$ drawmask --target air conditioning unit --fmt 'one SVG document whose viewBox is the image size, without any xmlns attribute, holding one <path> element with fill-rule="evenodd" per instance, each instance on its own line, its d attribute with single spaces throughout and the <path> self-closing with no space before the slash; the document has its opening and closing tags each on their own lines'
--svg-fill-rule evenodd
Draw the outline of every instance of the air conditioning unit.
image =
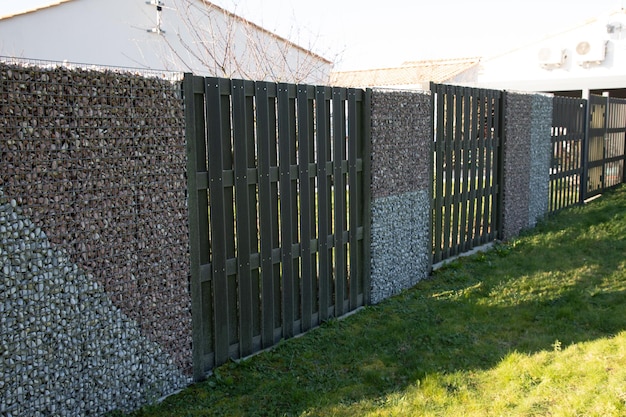
<svg viewBox="0 0 626 417">
<path fill-rule="evenodd" d="M 596 40 L 583 40 L 577 44 L 575 50 L 576 62 L 580 65 L 586 67 L 593 64 L 599 64 L 605 61 L 607 41 L 603 40 L 600 41 Z"/>
<path fill-rule="evenodd" d="M 545 68 L 556 68 L 560 67 L 564 64 L 567 57 L 566 51 L 562 49 L 545 47 L 540 49 L 538 55 L 538 60 L 540 65 Z"/>
</svg>

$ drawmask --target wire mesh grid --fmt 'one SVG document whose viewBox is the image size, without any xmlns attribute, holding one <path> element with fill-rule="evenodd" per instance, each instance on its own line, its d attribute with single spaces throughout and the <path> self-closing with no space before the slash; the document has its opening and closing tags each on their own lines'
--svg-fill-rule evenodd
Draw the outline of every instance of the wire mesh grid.
<svg viewBox="0 0 626 417">
<path fill-rule="evenodd" d="M 78 70 L 76 69 L 104 72 L 104 71 L 122 74 L 130 74 L 150 78 L 156 78 L 174 82 L 182 81 L 184 75 L 182 72 L 162 70 L 157 70 L 145 68 L 126 67 L 105 65 L 82 63 L 67 61 L 58 61 L 37 59 L 22 57 L 0 56 L 0 62 L 9 65 L 18 65 L 22 67 L 31 67 L 41 69 L 49 69 L 64 68 L 70 70 Z"/>
<path fill-rule="evenodd" d="M 71 306 L 75 299 L 78 317 L 102 317 L 102 310 L 95 315 L 89 303 L 98 288 L 102 289 L 117 311 L 138 325 L 143 336 L 161 346 L 178 368 L 188 372 L 191 368 L 191 324 L 188 287 L 188 233 L 186 200 L 184 116 L 179 84 L 162 72 L 133 72 L 52 64 L 40 61 L 17 61 L 0 58 L 0 189 L 6 209 L 13 210 L 16 224 L 31 224 L 30 232 L 20 235 L 17 230 L 6 235 L 14 245 L 24 245 L 35 233 L 50 245 L 47 252 L 21 251 L 22 265 L 8 265 L 4 284 L 16 288 L 25 312 L 49 317 L 50 300 L 58 300 L 58 294 Z M 40 287 L 37 283 L 37 265 L 51 257 L 55 258 L 51 267 L 63 266 L 58 283 L 55 275 L 42 275 Z M 75 342 L 86 348 L 98 332 L 82 323 Z M 3 340 L 13 340 L 21 319 L 17 317 L 0 330 Z M 89 288 L 76 285 L 78 277 L 68 278 L 73 272 L 96 282 Z M 16 345 L 10 348 L 36 358 L 36 348 Z M 34 330 L 41 324 L 43 333 L 53 331 L 38 317 L 30 326 Z M 133 333 L 118 322 L 107 333 Z M 60 312 L 69 327 L 71 311 Z"/>
</svg>

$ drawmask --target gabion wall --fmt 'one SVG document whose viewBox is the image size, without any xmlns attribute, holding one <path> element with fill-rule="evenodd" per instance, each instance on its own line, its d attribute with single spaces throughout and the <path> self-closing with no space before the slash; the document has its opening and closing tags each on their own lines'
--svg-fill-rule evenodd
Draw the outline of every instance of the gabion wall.
<svg viewBox="0 0 626 417">
<path fill-rule="evenodd" d="M 184 116 L 178 83 L 119 72 L 12 65 L 0 63 L 0 321 L 0 412 L 3 416 L 68 415 L 99 414 L 117 408 L 128 410 L 187 385 L 191 368 L 191 329 L 186 198 Z"/>
<path fill-rule="evenodd" d="M 158 78 L 108 71 L 0 64 L 0 412 L 1 416 L 98 415 L 114 409 L 131 410 L 191 383 L 191 327 L 185 166 L 184 112 L 178 84 Z M 431 237 L 432 130 L 431 97 L 426 93 L 375 90 L 372 95 L 372 183 L 371 302 L 376 303 L 416 284 L 430 273 L 432 256 Z M 504 173 L 504 238 L 512 237 L 547 213 L 550 151 L 551 99 L 547 97 L 508 93 L 505 114 Z"/>
<path fill-rule="evenodd" d="M 529 197 L 529 218 L 528 227 L 534 227 L 538 221 L 546 215 L 549 211 L 550 185 L 550 172 L 552 147 L 551 140 L 551 134 L 553 103 L 553 97 L 542 95 L 533 95 L 532 100 L 532 108 L 530 170 Z"/>
<path fill-rule="evenodd" d="M 504 147 L 503 155 L 504 171 L 503 200 L 503 236 L 505 240 L 515 236 L 528 225 L 529 201 L 528 191 L 530 179 L 530 161 L 528 157 L 530 153 L 530 124 L 532 120 L 532 96 L 527 94 L 506 93 L 505 106 Z"/>
<path fill-rule="evenodd" d="M 414 285 L 430 273 L 432 254 L 430 235 L 431 203 L 430 192 L 432 159 L 431 154 L 431 99 L 429 94 L 408 92 L 374 90 L 372 94 L 371 137 L 372 202 L 371 249 L 371 302 L 376 303 Z"/>
<path fill-rule="evenodd" d="M 552 121 L 552 102 L 550 97 L 533 94 L 513 93 L 507 92 L 505 104 L 504 148 L 503 227 L 503 238 L 506 240 L 518 235 L 520 231 L 534 226 L 538 220 L 548 212 L 550 155 L 551 149 L 550 129 Z"/>
</svg>

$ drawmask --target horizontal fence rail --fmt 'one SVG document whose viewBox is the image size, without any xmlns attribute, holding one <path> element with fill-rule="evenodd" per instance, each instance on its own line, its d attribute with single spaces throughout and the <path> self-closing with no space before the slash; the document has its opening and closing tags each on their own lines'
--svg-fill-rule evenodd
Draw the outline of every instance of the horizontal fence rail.
<svg viewBox="0 0 626 417">
<path fill-rule="evenodd" d="M 433 237 L 433 264 L 494 240 L 498 237 L 500 222 L 500 167 L 502 92 L 497 91 L 436 84 L 431 84 L 433 103 L 434 142 Z"/>
<path fill-rule="evenodd" d="M 191 254 L 191 279 L 193 322 L 194 377 L 201 380 L 208 370 L 233 358 L 241 358 L 312 328 L 331 317 L 340 316 L 367 303 L 369 295 L 369 203 L 369 159 L 366 151 L 369 141 L 369 90 L 350 89 L 198 77 L 187 74 L 183 85 L 187 115 L 188 165 Z"/>
<path fill-rule="evenodd" d="M 582 202 L 584 193 L 583 187 L 584 183 L 583 178 L 585 138 L 587 109 L 587 101 L 583 99 L 560 97 L 553 97 L 553 116 L 551 134 L 552 154 L 550 169 L 550 189 L 549 212 L 556 212 L 562 209 Z"/>
</svg>

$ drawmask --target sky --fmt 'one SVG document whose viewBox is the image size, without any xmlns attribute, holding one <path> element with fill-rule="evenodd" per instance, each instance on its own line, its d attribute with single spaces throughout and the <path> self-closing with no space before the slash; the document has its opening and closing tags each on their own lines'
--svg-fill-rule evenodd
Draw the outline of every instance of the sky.
<svg viewBox="0 0 626 417">
<path fill-rule="evenodd" d="M 392 67 L 407 61 L 480 56 L 487 57 L 512 49 L 528 40 L 536 39 L 580 24 L 591 18 L 606 16 L 610 10 L 619 10 L 626 1 L 622 0 L 528 0 L 522 1 L 500 0 L 386 0 L 382 1 L 358 0 L 212 0 L 217 4 L 300 44 L 335 62 L 335 69 L 345 70 Z"/>
<path fill-rule="evenodd" d="M 433 0 L 427 1 L 407 0 L 211 0 L 216 4 L 233 12 L 333 61 L 337 70 L 348 70 L 393 67 L 407 61 L 481 56 L 488 57 L 513 48 L 531 40 L 575 26 L 595 17 L 603 17 L 610 11 L 626 6 L 626 0 Z M 54 0 L 0 0 L 0 16 L 23 7 L 32 7 L 42 3 L 54 3 Z M 162 0 L 167 6 L 168 0 Z"/>
</svg>

